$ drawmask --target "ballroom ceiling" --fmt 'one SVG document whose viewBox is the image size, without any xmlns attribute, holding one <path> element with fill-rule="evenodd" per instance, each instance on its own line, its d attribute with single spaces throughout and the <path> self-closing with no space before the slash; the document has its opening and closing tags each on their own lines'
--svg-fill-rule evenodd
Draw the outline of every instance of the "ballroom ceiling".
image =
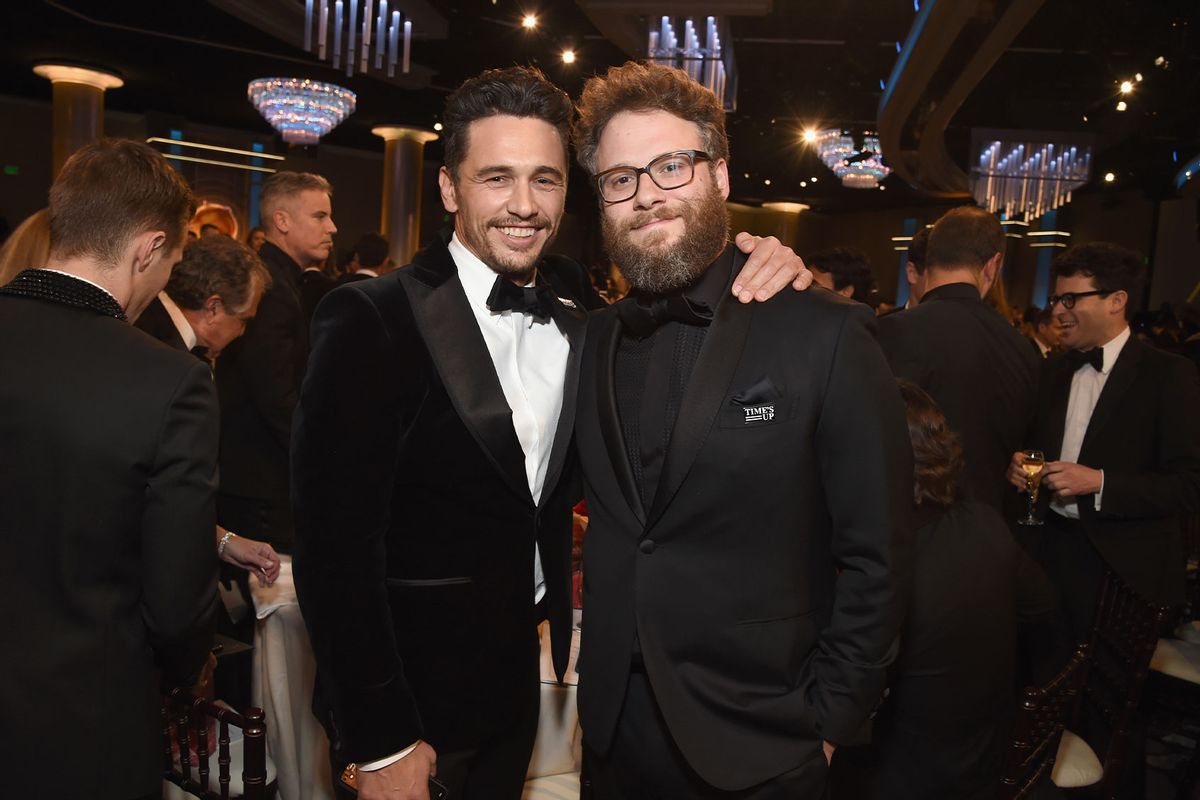
<svg viewBox="0 0 1200 800">
<path fill-rule="evenodd" d="M 108 108 L 130 112 L 154 111 L 195 122 L 267 134 L 270 129 L 244 97 L 248 80 L 269 75 L 293 75 L 337 82 L 358 93 L 358 111 L 324 140 L 332 144 L 382 151 L 382 142 L 369 131 L 382 122 L 433 126 L 447 91 L 485 67 L 534 63 L 574 96 L 588 75 L 624 61 L 629 55 L 602 36 L 584 6 L 681 7 L 680 0 L 658 3 L 606 0 L 399 0 L 399 7 L 411 6 L 415 23 L 411 76 L 392 83 L 371 74 L 347 78 L 299 47 L 303 0 L 205 0 L 115 3 L 110 0 L 26 0 L 0 9 L 0 93 L 48 101 L 50 85 L 30 71 L 36 62 L 59 59 L 105 67 L 123 75 L 126 86 L 107 95 Z M 972 126 L 1087 132 L 1096 135 L 1095 179 L 1087 191 L 1104 191 L 1102 175 L 1112 171 L 1115 185 L 1162 197 L 1174 191 L 1171 178 L 1200 151 L 1200 4 L 1190 0 L 1047 0 L 955 115 L 944 135 L 952 157 L 965 167 Z M 733 199 L 745 202 L 794 199 L 828 211 L 936 201 L 893 175 L 880 192 L 843 189 L 798 136 L 803 127 L 874 128 L 882 90 L 917 14 L 918 0 L 716 0 L 687 6 L 770 10 L 764 15 L 731 17 L 732 39 L 739 76 L 737 109 L 731 116 Z M 1006 0 L 979 0 L 972 25 L 986 26 L 1002 12 Z M 1118 82 L 1143 74 L 1123 112 L 1116 110 Z M 529 32 L 519 25 L 524 13 L 537 13 L 539 27 Z M 577 62 L 563 64 L 562 49 L 575 49 Z M 441 157 L 436 143 L 428 155 Z"/>
</svg>

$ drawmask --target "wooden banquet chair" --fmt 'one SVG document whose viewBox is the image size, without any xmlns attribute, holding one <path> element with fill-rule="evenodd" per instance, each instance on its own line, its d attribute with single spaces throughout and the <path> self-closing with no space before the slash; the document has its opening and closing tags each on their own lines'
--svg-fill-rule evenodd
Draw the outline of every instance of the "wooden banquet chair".
<svg viewBox="0 0 1200 800">
<path fill-rule="evenodd" d="M 207 800 L 228 800 L 239 797 L 249 800 L 269 800 L 274 794 L 274 784 L 269 782 L 264 711 L 253 707 L 242 714 L 195 696 L 185 689 L 175 689 L 165 697 L 162 709 L 164 781 L 173 784 L 187 794 Z M 236 744 L 231 746 L 230 727 L 240 729 L 242 736 L 240 744 L 241 775 L 233 775 L 231 767 L 236 767 Z M 215 747 L 217 758 L 216 788 L 214 790 L 210 762 Z M 215 721 L 215 743 L 210 739 L 209 720 Z"/>
<path fill-rule="evenodd" d="M 1013 735 L 1001 778 L 1001 787 L 997 795 L 1000 800 L 1017 800 L 1028 796 L 1049 777 L 1056 763 L 1067 721 L 1074 711 L 1087 671 L 1087 647 L 1080 647 L 1061 671 L 1043 686 L 1026 688 L 1013 727 Z"/>
</svg>

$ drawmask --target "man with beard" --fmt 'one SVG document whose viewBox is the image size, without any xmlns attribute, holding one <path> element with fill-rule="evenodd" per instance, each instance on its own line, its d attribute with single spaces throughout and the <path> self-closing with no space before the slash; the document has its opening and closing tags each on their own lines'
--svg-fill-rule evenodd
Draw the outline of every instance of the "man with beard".
<svg viewBox="0 0 1200 800">
<path fill-rule="evenodd" d="M 447 100 L 441 194 L 446 209 L 456 215 L 452 238 L 431 244 L 403 269 L 336 289 L 323 300 L 313 322 L 313 350 L 298 406 L 293 455 L 293 493 L 299 530 L 295 580 L 318 662 L 318 706 L 330 735 L 335 775 L 355 763 L 361 800 L 425 798 L 428 776 L 436 772 L 455 799 L 514 800 L 520 796 L 538 722 L 539 678 L 537 622 L 548 617 L 556 671 L 565 672 L 570 634 L 570 512 L 578 494 L 572 438 L 578 370 L 588 309 L 601 305 L 579 264 L 545 253 L 562 219 L 566 187 L 569 98 L 534 69 L 491 70 L 465 83 Z M 760 241 L 758 276 L 741 275 L 747 295 L 783 288 L 803 267 L 790 251 Z"/>
<path fill-rule="evenodd" d="M 591 320 L 581 367 L 576 429 L 590 518 L 583 559 L 585 615 L 580 663 L 580 713 L 598 798 L 789 798 L 822 796 L 833 746 L 854 742 L 882 691 L 901 616 L 912 465 L 902 402 L 873 334 L 872 310 L 828 292 L 784 293 L 762 304 L 740 305 L 725 295 L 743 256 L 727 243 L 728 147 L 720 101 L 680 70 L 630 62 L 586 83 L 574 138 L 580 162 L 595 179 L 607 248 L 634 292 Z"/>
</svg>

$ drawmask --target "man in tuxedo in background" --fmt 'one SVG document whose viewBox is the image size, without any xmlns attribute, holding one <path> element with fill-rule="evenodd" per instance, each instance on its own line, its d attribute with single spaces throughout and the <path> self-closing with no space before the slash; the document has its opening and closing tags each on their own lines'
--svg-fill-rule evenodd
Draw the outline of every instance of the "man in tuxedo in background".
<svg viewBox="0 0 1200 800">
<path fill-rule="evenodd" d="M 105 140 L 81 148 L 66 162 L 49 193 L 50 255 L 44 269 L 27 269 L 0 291 L 0 505 L 0 542 L 8 554 L 0 562 L 6 614 L 0 634 L 0 765 L 7 797 L 83 797 L 112 800 L 160 796 L 162 779 L 161 686 L 192 684 L 209 654 L 216 590 L 214 495 L 218 437 L 217 398 L 206 364 L 165 346 L 129 325 L 156 296 L 179 259 L 196 200 L 182 178 L 154 149 L 133 141 Z"/>
<path fill-rule="evenodd" d="M 271 284 L 262 297 L 254 320 L 248 324 L 244 335 L 231 345 L 215 367 L 221 402 L 221 483 L 217 509 L 222 526 L 244 535 L 271 543 L 280 553 L 289 554 L 293 546 L 294 524 L 289 495 L 289 460 L 292 420 L 308 355 L 308 324 L 301 306 L 302 267 L 326 260 L 333 247 L 332 236 L 337 230 L 331 215 L 331 186 L 319 175 L 284 171 L 273 174 L 262 185 L 260 213 L 267 237 L 258 254 L 271 275 Z"/>
<path fill-rule="evenodd" d="M 355 762 L 361 800 L 426 798 L 427 777 L 435 770 L 457 800 L 514 800 L 520 797 L 537 727 L 539 698 L 538 621 L 548 618 L 556 672 L 565 672 L 571 631 L 570 586 L 571 509 L 578 496 L 571 431 L 587 310 L 602 305 L 580 264 L 546 253 L 562 218 L 566 188 L 570 99 L 536 70 L 520 67 L 483 72 L 449 96 L 444 116 L 445 163 L 439 175 L 443 205 L 455 216 L 453 236 L 432 242 L 401 270 L 339 288 L 327 296 L 313 321 L 313 350 L 298 411 L 293 462 L 293 491 L 299 527 L 296 582 L 319 668 L 316 703 L 330 733 L 334 773 Z M 802 267 L 790 252 L 766 241 L 756 248 L 760 271 L 742 276 L 749 295 L 786 286 Z"/>
<path fill-rule="evenodd" d="M 864 252 L 853 248 L 835 247 L 815 253 L 806 260 L 806 264 L 813 273 L 815 282 L 827 289 L 848 298 L 865 303 L 869 300 L 874 283 L 869 262 Z"/>
<path fill-rule="evenodd" d="M 1128 320 L 1139 301 L 1144 272 L 1140 255 L 1115 245 L 1100 242 L 1074 246 L 1058 257 L 1052 267 L 1054 294 L 1050 299 L 1066 353 L 1044 361 L 1034 432 L 1026 443 L 1044 452 L 1047 462 L 1041 481 L 1046 526 L 1035 530 L 1037 555 L 1059 591 L 1076 641 L 1087 641 L 1105 568 L 1112 570 L 1144 598 L 1158 604 L 1183 605 L 1186 556 L 1178 515 L 1200 510 L 1200 391 L 1195 368 L 1186 360 L 1142 343 L 1130 335 Z M 1017 489 L 1025 490 L 1022 454 L 1013 452 L 1007 478 Z"/>
<path fill-rule="evenodd" d="M 263 293 L 271 284 L 270 274 L 248 246 L 224 236 L 204 238 L 187 246 L 180 261 L 175 267 L 167 284 L 137 320 L 137 327 L 176 349 L 187 350 L 206 360 L 213 360 L 235 339 L 243 334 L 249 322 L 254 318 Z"/>
<path fill-rule="evenodd" d="M 386 238 L 374 233 L 366 233 L 355 243 L 354 256 L 349 265 L 350 270 L 338 280 L 337 285 L 377 277 L 394 269 L 397 265 L 393 264 L 388 256 L 389 244 Z"/>
<path fill-rule="evenodd" d="M 901 314 L 886 316 L 879 321 L 879 339 L 895 376 L 916 384 L 932 396 L 952 429 L 961 435 L 965 462 L 962 481 L 974 498 L 1001 510 L 1007 494 L 1002 476 L 1012 452 L 1020 446 L 1033 418 L 1039 361 L 1019 332 L 982 300 L 1000 273 L 1006 242 L 998 218 L 983 209 L 968 205 L 949 211 L 934 225 L 929 236 L 919 305 Z"/>
<path fill-rule="evenodd" d="M 881 694 L 902 614 L 912 463 L 900 396 L 873 335 L 871 308 L 824 292 L 786 293 L 762 304 L 740 305 L 726 295 L 744 256 L 727 242 L 728 146 L 720 101 L 680 70 L 630 62 L 586 83 L 575 133 L 576 150 L 599 192 L 605 245 L 634 293 L 591 319 L 581 370 L 576 430 L 590 516 L 583 557 L 585 614 L 580 667 L 580 714 L 597 796 L 604 798 L 786 798 L 822 796 L 833 746 L 854 741 Z"/>
</svg>

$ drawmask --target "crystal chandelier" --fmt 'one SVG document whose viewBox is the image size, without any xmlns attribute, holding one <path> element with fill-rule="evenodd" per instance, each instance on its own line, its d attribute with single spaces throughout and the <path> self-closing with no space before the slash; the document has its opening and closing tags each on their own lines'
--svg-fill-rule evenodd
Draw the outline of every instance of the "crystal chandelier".
<svg viewBox="0 0 1200 800">
<path fill-rule="evenodd" d="M 356 103 L 355 93 L 333 84 L 296 78 L 262 78 L 249 82 L 248 97 L 255 107 L 272 126 L 280 132 L 285 142 L 306 145 L 317 144 L 321 138 L 353 113 Z"/>
<path fill-rule="evenodd" d="M 973 194 L 978 204 L 994 213 L 1001 210 L 1008 219 L 1024 213 L 1026 220 L 1032 220 L 1070 201 L 1072 192 L 1091 180 L 1092 144 L 1079 136 L 1015 131 L 976 131 L 973 137 L 970 181 Z M 1052 137 L 1060 141 L 1047 141 Z"/>
<path fill-rule="evenodd" d="M 685 17 L 682 21 L 682 37 L 677 30 L 675 20 L 668 16 L 650 17 L 647 41 L 647 58 L 650 63 L 680 68 L 694 80 L 711 90 L 729 112 L 736 111 L 736 74 L 733 66 L 732 49 L 723 43 L 721 33 L 724 20 L 714 16 L 707 16 L 699 26 L 693 17 Z"/>
<path fill-rule="evenodd" d="M 389 10 L 389 0 L 380 0 L 377 6 L 370 0 L 305 0 L 304 49 L 316 53 L 320 60 L 329 60 L 334 69 L 344 68 L 346 76 L 351 76 L 356 68 L 364 74 L 373 66 L 377 70 L 386 68 L 387 77 L 393 77 L 398 63 L 403 73 L 410 72 L 412 21 L 396 8 Z M 317 36 L 314 42 L 314 20 Z"/>
<path fill-rule="evenodd" d="M 883 163 L 878 136 L 869 133 L 864 134 L 861 147 L 856 148 L 853 137 L 846 131 L 834 128 L 822 131 L 817 135 L 816 144 L 819 156 L 824 164 L 832 170 L 847 188 L 874 189 L 892 170 Z"/>
</svg>

